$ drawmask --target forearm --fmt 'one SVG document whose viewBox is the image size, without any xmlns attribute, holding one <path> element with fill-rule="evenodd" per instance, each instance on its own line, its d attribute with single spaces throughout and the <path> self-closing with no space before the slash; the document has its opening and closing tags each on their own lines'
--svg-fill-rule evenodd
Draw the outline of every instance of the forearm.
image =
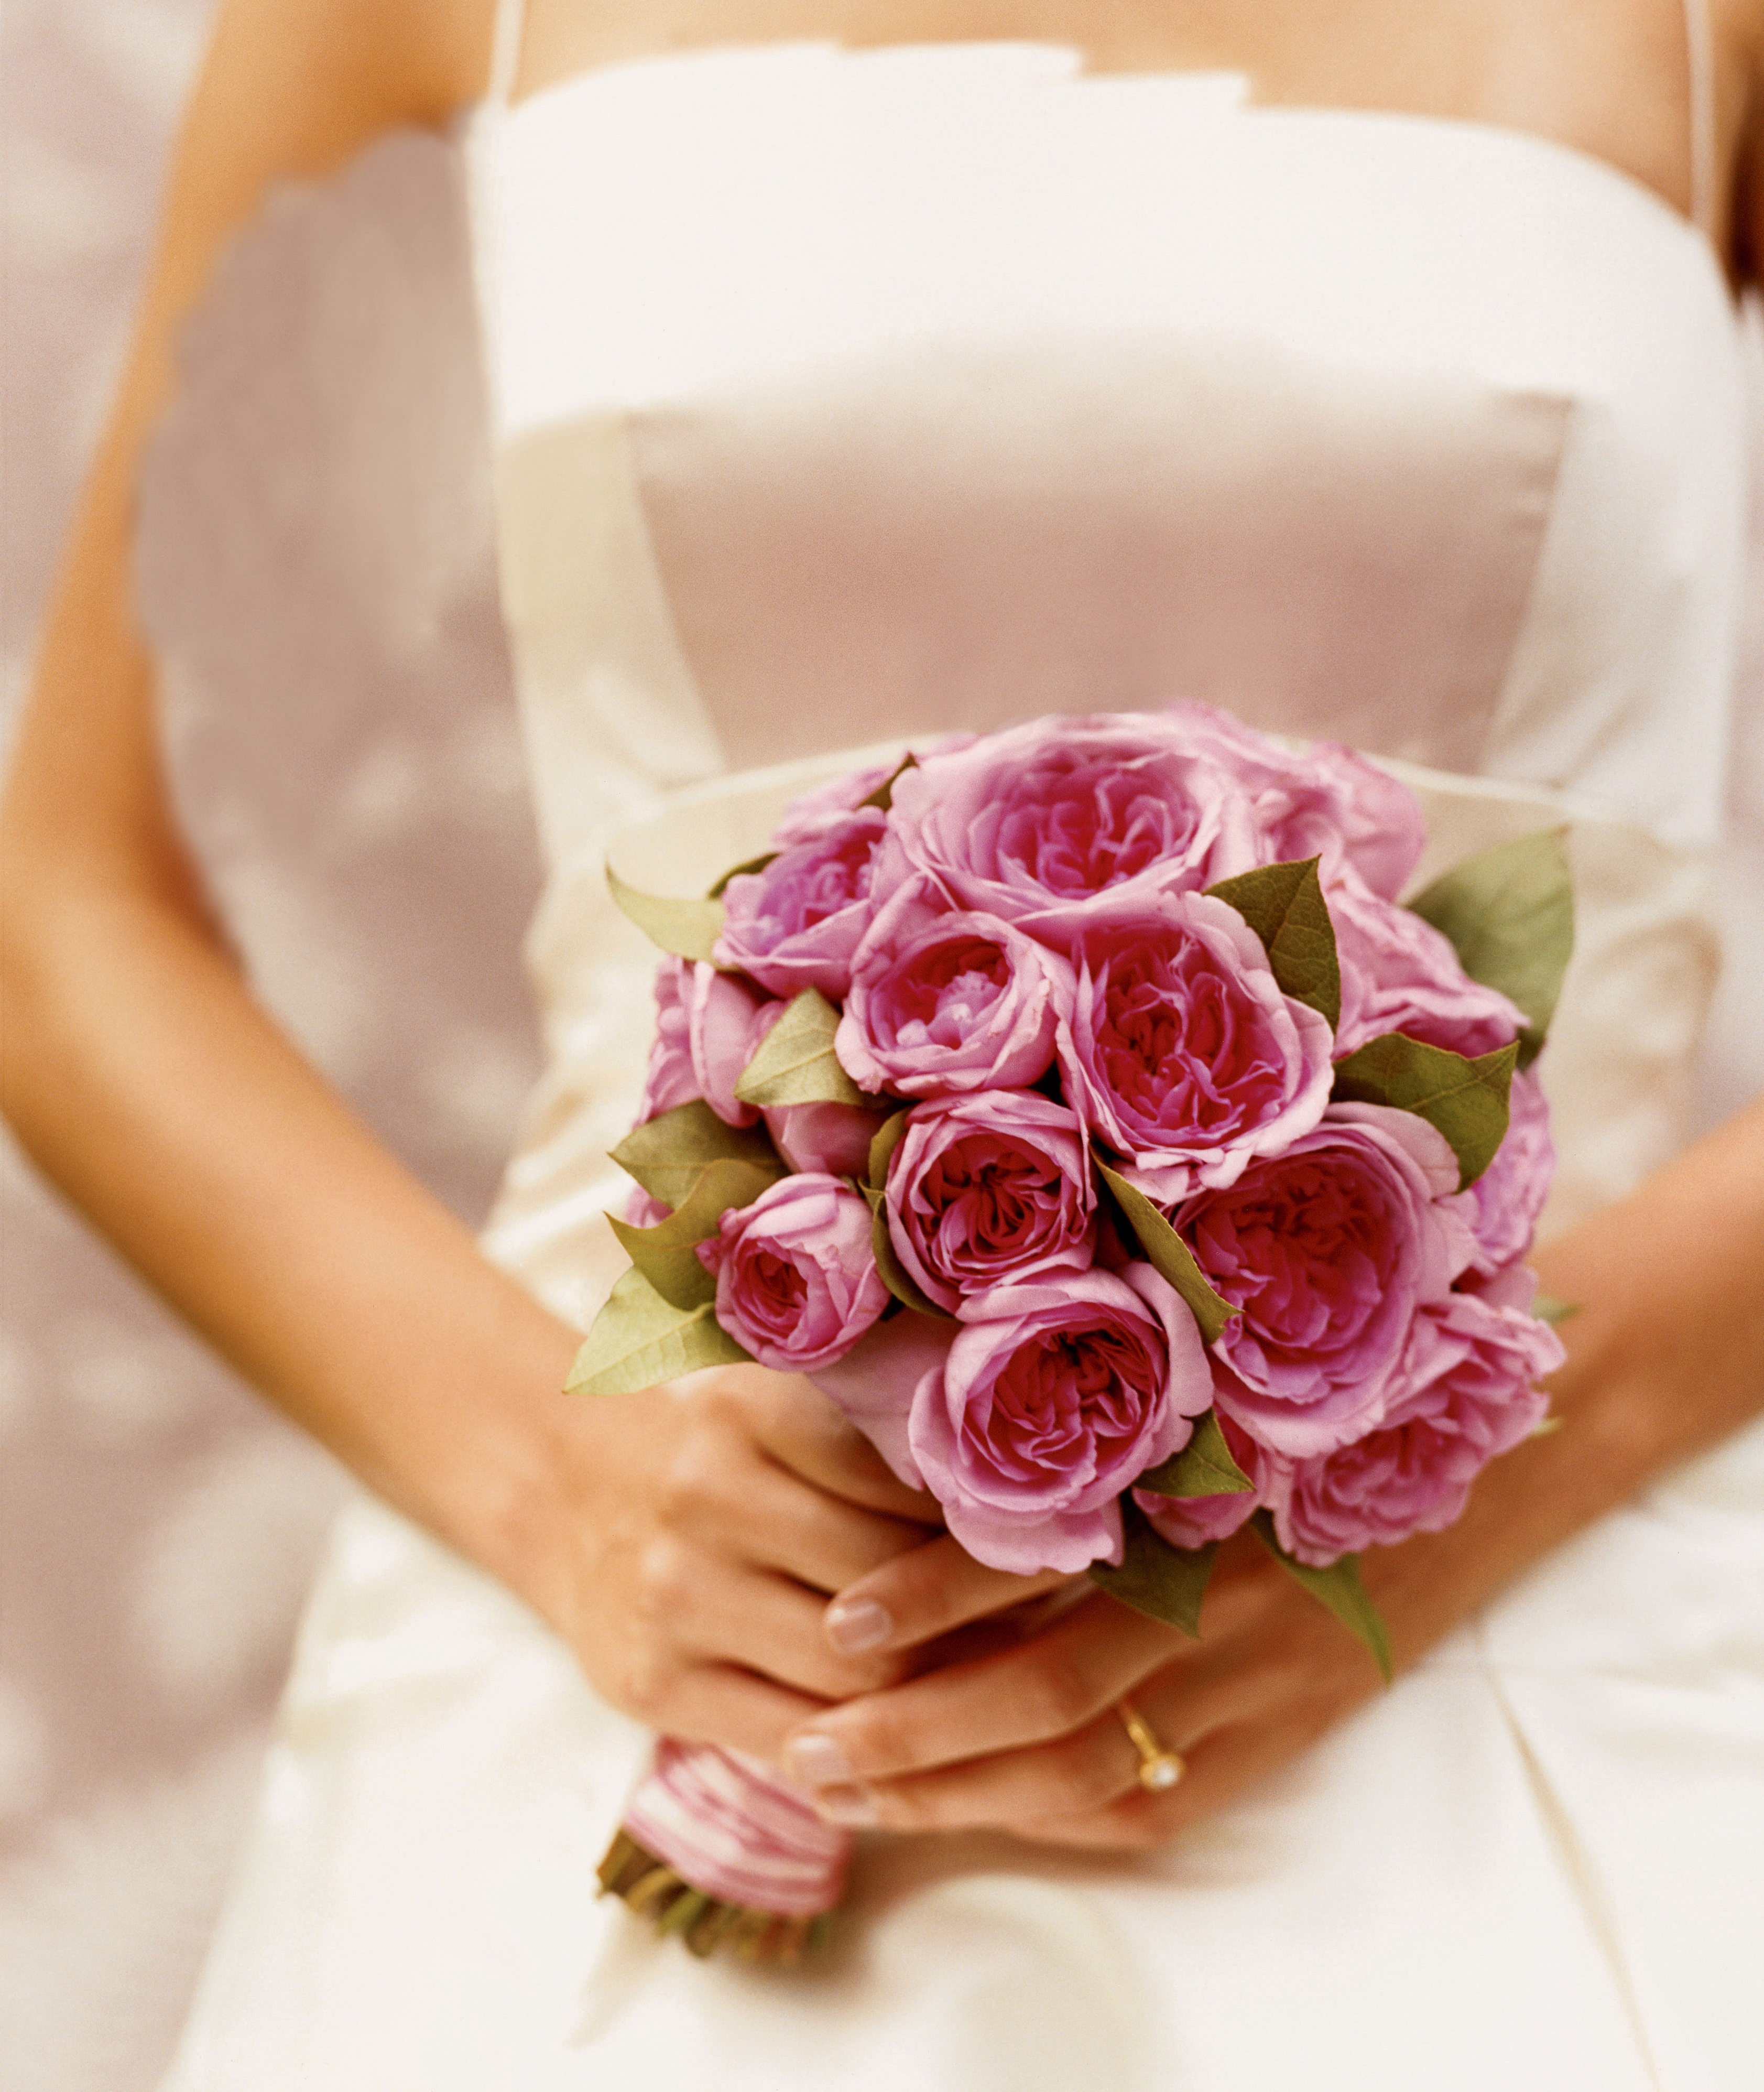
<svg viewBox="0 0 1764 2092">
<path fill-rule="evenodd" d="M 192 916 L 131 880 L 63 864 L 39 866 L 8 938 L 5 1104 L 24 1145 L 42 1168 L 186 1317 L 268 1395 L 389 1499 L 520 1587 L 526 1529 L 553 1483 L 551 1434 L 575 1336 L 482 1257 L 468 1230 L 402 1169 L 270 1025 L 226 957 Z"/>
</svg>

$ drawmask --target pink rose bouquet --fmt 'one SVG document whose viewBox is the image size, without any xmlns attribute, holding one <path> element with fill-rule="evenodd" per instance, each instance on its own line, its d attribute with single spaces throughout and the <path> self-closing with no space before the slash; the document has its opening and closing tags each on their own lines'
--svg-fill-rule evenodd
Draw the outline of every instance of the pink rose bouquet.
<svg viewBox="0 0 1764 2092">
<path fill-rule="evenodd" d="M 1244 1526 L 1389 1662 L 1354 1556 L 1455 1519 L 1480 1468 L 1538 1427 L 1559 1348 L 1523 1265 L 1554 1165 L 1544 1094 L 1527 1069 L 1541 1046 L 1572 935 L 1565 865 L 1554 835 L 1502 845 L 1401 903 L 1425 841 L 1419 806 L 1400 781 L 1345 748 L 1290 750 L 1204 706 L 1159 713 L 1042 720 L 824 784 L 788 809 L 771 847 L 694 903 L 615 893 L 668 952 L 640 1123 L 616 1152 L 640 1192 L 618 1230 L 633 1259 L 578 1359 L 572 1389 L 623 1392 L 692 1366 L 748 1359 L 813 1376 L 976 1558 L 1004 1571 L 1086 1572 L 1116 1597 L 1193 1633 L 1216 1546 Z M 701 1952 L 722 1940 L 787 1953 L 838 1898 L 849 1848 L 772 1769 L 709 1747 L 664 1742 L 602 1876 Z"/>
</svg>

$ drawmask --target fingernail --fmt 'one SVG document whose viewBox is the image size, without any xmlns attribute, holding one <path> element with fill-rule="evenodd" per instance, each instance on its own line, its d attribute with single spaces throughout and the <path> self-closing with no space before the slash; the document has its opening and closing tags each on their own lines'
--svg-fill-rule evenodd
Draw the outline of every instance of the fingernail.
<svg viewBox="0 0 1764 2092">
<path fill-rule="evenodd" d="M 814 1807 L 822 1819 L 839 1826 L 855 1828 L 872 1826 L 879 1821 L 879 1809 L 870 1791 L 858 1786 L 838 1786 L 822 1790 L 814 1797 Z"/>
<path fill-rule="evenodd" d="M 819 1787 L 839 1786 L 853 1779 L 852 1769 L 843 1750 L 833 1739 L 821 1734 L 806 1734 L 793 1739 L 786 1747 L 784 1756 L 785 1770 L 792 1777 L 809 1786 Z"/>
<path fill-rule="evenodd" d="M 889 1640 L 895 1628 L 891 1614 L 874 1600 L 862 1599 L 849 1602 L 836 1601 L 828 1606 L 824 1615 L 824 1628 L 830 1644 L 840 1653 L 856 1655 L 879 1647 Z"/>
</svg>

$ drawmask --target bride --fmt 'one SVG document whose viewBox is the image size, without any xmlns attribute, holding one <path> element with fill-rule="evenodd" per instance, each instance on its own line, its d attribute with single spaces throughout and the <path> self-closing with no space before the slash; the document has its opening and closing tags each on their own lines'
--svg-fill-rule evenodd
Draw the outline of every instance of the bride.
<svg viewBox="0 0 1764 2092">
<path fill-rule="evenodd" d="M 234 1362 L 362 1478 L 311 1607 L 252 1835 L 173 2086 L 874 2085 L 1365 2085 L 1737 2087 L 1764 2044 L 1751 1963 L 1764 1913 L 1764 1108 L 1685 1148 L 1680 1109 L 1709 973 L 1701 862 L 1717 821 L 1742 517 L 1734 298 L 1764 240 L 1764 14 L 1753 0 L 716 0 L 690 9 L 618 0 L 227 0 L 188 123 L 136 346 L 65 566 L 6 798 L 6 1109 L 35 1159 Z M 1226 1546 L 1197 1645 L 1095 1594 L 1022 1637 L 986 1623 L 1042 1587 L 973 1565 L 808 1384 L 744 1367 L 593 1403 L 558 1394 L 609 1262 L 602 1152 L 629 1119 L 650 1022 L 644 966 L 598 897 L 606 841 L 678 786 L 876 739 L 1184 695 L 1435 771 L 1443 820 L 1571 826 L 1582 944 L 1546 1062 L 1563 1165 L 1541 1280 L 1579 1307 L 1551 1394 L 1563 1427 L 1495 1463 L 1454 1528 L 1366 1557 L 1402 1674 L 1385 1697 L 1362 1651 L 1252 1547 Z M 502 581 L 554 879 L 533 940 L 555 1057 L 484 1246 L 378 1148 L 257 1010 L 169 815 L 129 581 L 132 486 L 171 381 L 173 343 L 218 253 L 278 180 L 326 174 L 392 126 L 449 126 L 464 110 L 496 411 Z M 847 1943 L 796 1980 L 694 1963 L 593 1898 L 592 1874 L 653 1729 L 779 1761 L 833 1821 L 872 1829 Z M 1128 1694 L 1184 1778 L 1153 1788 L 1117 1708 Z"/>
</svg>

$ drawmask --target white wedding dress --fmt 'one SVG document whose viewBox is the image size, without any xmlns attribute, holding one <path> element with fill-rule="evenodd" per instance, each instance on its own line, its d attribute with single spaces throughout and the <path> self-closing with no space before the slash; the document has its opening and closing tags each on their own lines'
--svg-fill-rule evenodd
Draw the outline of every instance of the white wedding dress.
<svg viewBox="0 0 1764 2092">
<path fill-rule="evenodd" d="M 1583 933 L 1545 1070 L 1565 1159 L 1555 1224 L 1632 1183 L 1681 1139 L 1691 1057 L 1714 966 L 1706 906 L 1736 627 L 1743 504 L 1737 326 L 1706 234 L 1614 168 L 1557 144 L 1473 123 L 1253 106 L 1234 76 L 1089 77 L 1064 49 L 998 44 L 865 53 L 795 44 L 621 64 L 477 115 L 469 136 L 498 430 L 503 587 L 552 880 L 532 939 L 552 1060 L 488 1239 L 491 1252 L 584 1323 L 619 1264 L 601 1219 L 649 1036 L 650 954 L 605 900 L 603 854 L 620 830 L 632 875 L 689 883 L 738 854 L 783 790 L 848 744 L 1065 711 L 1210 698 L 1266 727 L 1341 738 L 1418 770 L 1440 860 L 1553 819 L 1570 823 Z M 1067 1857 L 987 1836 L 866 1845 L 842 1940 L 824 1967 L 791 1976 L 696 1961 L 595 1895 L 594 1869 L 649 1741 L 589 1690 L 565 1649 L 502 1591 L 373 1502 L 345 1515 L 311 1604 L 251 1835 L 168 2092 L 580 2092 L 588 2087 L 1260 2092 L 1285 2084 L 1369 2092 L 1752 2092 L 1764 2060 L 1764 1425 L 1674 1474 L 1550 1560 L 1301 1762 L 1155 1857 Z M 1670 1245 L 1637 1243 L 1637 1283 L 1669 1283 Z"/>
</svg>

